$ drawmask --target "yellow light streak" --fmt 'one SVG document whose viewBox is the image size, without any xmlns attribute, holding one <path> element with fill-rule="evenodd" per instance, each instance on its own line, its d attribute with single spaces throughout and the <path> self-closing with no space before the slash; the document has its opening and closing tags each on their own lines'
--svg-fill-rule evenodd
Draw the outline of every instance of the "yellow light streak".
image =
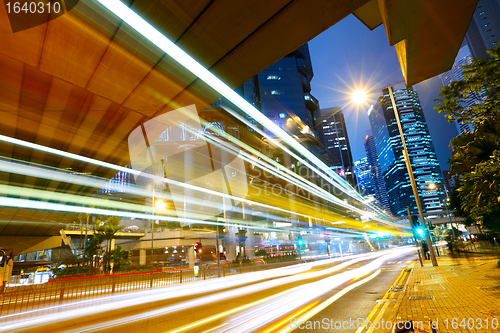
<svg viewBox="0 0 500 333">
<path fill-rule="evenodd" d="M 326 308 L 332 304 L 343 296 L 350 291 L 363 284 L 371 280 L 377 276 L 382 271 L 379 269 L 370 276 L 347 287 L 343 289 L 330 298 L 313 309 L 305 314 L 298 318 L 298 322 L 302 321 L 303 322 L 307 320 Z M 291 332 L 293 329 L 290 327 L 286 327 L 279 331 L 279 333 L 284 333 Z"/>
<path fill-rule="evenodd" d="M 294 291 L 300 287 L 297 287 L 274 295 L 252 303 L 233 309 L 205 319 L 201 320 L 189 325 L 184 326 L 178 329 L 172 331 L 168 331 L 165 333 L 175 333 L 184 331 L 206 324 L 213 321 L 244 310 L 266 302 L 268 301 L 284 295 L 293 291 Z"/>
<path fill-rule="evenodd" d="M 278 328 L 284 324 L 292 318 L 306 311 L 317 304 L 318 302 L 319 304 L 319 300 L 318 300 L 303 308 L 297 312 L 287 317 L 287 318 L 276 325 L 267 330 L 266 330 L 261 333 L 268 333 Z"/>
</svg>

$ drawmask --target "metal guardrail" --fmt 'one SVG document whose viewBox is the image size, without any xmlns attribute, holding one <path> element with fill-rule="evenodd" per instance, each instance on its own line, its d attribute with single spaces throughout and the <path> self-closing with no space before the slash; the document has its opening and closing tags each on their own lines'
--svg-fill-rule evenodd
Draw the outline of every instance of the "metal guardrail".
<svg viewBox="0 0 500 333">
<path fill-rule="evenodd" d="M 197 277 L 193 269 L 138 273 L 130 273 L 113 275 L 72 278 L 50 281 L 46 283 L 9 287 L 0 292 L 0 322 L 18 320 L 34 315 L 29 311 L 42 310 L 44 315 L 60 311 L 60 305 L 67 307 L 77 307 L 77 301 L 87 300 L 108 295 L 122 294 L 135 291 L 151 289 L 215 278 L 219 277 L 219 269 L 212 267 L 201 266 Z M 270 269 L 286 266 L 298 263 L 297 261 L 232 267 L 225 266 L 220 268 L 220 277 L 231 275 Z"/>
</svg>

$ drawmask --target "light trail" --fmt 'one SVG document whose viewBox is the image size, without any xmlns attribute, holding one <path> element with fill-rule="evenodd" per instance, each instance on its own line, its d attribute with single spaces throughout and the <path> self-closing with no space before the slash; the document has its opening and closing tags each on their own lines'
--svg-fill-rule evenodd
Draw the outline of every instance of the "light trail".
<svg viewBox="0 0 500 333">
<path fill-rule="evenodd" d="M 377 276 L 382 272 L 379 268 L 377 271 L 368 277 L 362 280 L 352 284 L 346 287 L 327 300 L 321 303 L 321 304 L 305 314 L 298 318 L 294 317 L 294 319 L 297 319 L 297 322 L 302 322 L 306 321 L 326 308 L 332 304 L 350 291 L 354 289 L 363 284 L 368 282 Z M 290 327 L 285 327 L 277 333 L 287 333 L 293 331 Z M 291 320 L 291 318 L 288 319 Z"/>
<path fill-rule="evenodd" d="M 324 179 L 330 182 L 349 196 L 364 204 L 364 199 L 343 179 L 337 174 L 328 168 L 323 162 L 265 116 L 209 71 L 162 34 L 141 17 L 119 0 L 98 0 L 101 5 L 117 16 L 155 45 L 161 49 L 180 64 L 229 100 L 246 113 L 251 116 L 264 126 L 268 128 L 284 141 L 304 156 L 321 169 L 324 173 L 319 173 Z M 1 139 L 8 142 L 19 144 L 19 140 L 13 138 L 9 138 L 2 135 Z M 97 165 L 109 167 L 112 165 L 105 162 L 99 161 Z M 80 156 L 80 160 L 90 163 L 92 159 Z M 45 151 L 55 153 L 55 149 L 45 147 Z M 74 154 L 64 152 L 64 156 L 73 158 Z M 30 147 L 40 149 L 41 145 L 31 144 Z M 333 200 L 342 205 L 337 198 L 332 196 Z M 123 171 L 124 167 L 120 167 L 119 171 Z M 330 181 L 335 178 L 336 183 Z"/>
<path fill-rule="evenodd" d="M 292 283 L 329 275 L 334 272 L 367 258 L 358 258 L 327 269 L 294 275 L 222 292 L 206 296 L 138 314 L 114 320 L 109 320 L 103 323 L 93 324 L 78 328 L 63 331 L 69 333 L 80 333 L 93 332 L 121 326 L 187 309 L 192 308 L 254 293 Z M 414 249 L 405 249 L 400 251 L 395 251 L 391 254 L 382 256 L 368 264 L 362 267 L 326 278 L 322 280 L 291 289 L 281 293 L 276 297 L 267 298 L 265 303 L 258 301 L 259 307 L 247 310 L 259 319 L 253 319 L 252 330 L 277 317 L 275 312 L 286 313 L 306 302 L 304 299 L 310 300 L 348 281 L 365 270 L 380 266 L 384 261 Z M 229 331 L 240 325 L 237 319 L 233 319 L 228 327 L 224 326 L 224 332 Z M 200 321 L 199 325 L 219 319 L 222 315 L 218 314 Z M 179 332 L 197 327 L 190 325 L 173 331 Z M 235 330 L 239 332 L 251 331 L 246 325 Z M 246 315 L 238 316 L 245 324 L 248 320 Z M 248 306 L 244 306 L 237 309 L 246 310 Z M 269 311 L 268 307 L 273 307 L 275 311 Z"/>
<path fill-rule="evenodd" d="M 113 321 L 113 325 L 121 325 L 121 323 L 131 322 L 184 309 L 188 307 L 203 305 L 208 301 L 213 302 L 275 287 L 281 285 L 330 274 L 340 269 L 361 261 L 383 256 L 388 253 L 392 255 L 397 254 L 393 249 L 377 253 L 368 253 L 341 258 L 337 258 L 302 264 L 260 272 L 256 272 L 210 280 L 172 287 L 159 288 L 152 291 L 143 291 L 134 293 L 134 297 L 130 298 L 131 294 L 103 297 L 97 299 L 74 302 L 69 304 L 45 308 L 2 317 L 0 319 L 22 317 L 27 315 L 36 316 L 37 312 L 41 314 L 45 311 L 59 309 L 59 313 L 36 317 L 13 323 L 0 326 L 0 332 L 27 330 L 31 327 L 39 327 L 69 320 L 81 319 L 87 316 L 94 316 L 103 312 L 129 308 L 136 306 L 158 301 L 217 291 L 223 289 L 232 288 L 263 280 L 267 281 L 195 299 L 141 314 L 117 321 Z M 346 260 L 350 260 L 325 270 L 308 272 L 315 267 Z M 63 310 L 67 306 L 71 306 L 74 310 Z M 110 303 L 102 304 L 105 300 Z M 398 252 L 410 250 L 404 249 Z"/>
<path fill-rule="evenodd" d="M 263 114 L 213 74 L 175 44 L 140 16 L 122 2 L 118 0 L 96 0 L 103 6 L 167 54 L 181 65 L 230 101 L 265 127 L 269 129 L 284 141 L 323 170 L 326 174 L 335 179 L 346 188 L 350 187 L 345 180 L 331 170 L 319 159 Z M 352 193 L 344 192 L 352 197 Z"/>
<path fill-rule="evenodd" d="M 79 175 L 63 170 L 36 165 L 30 163 L 11 160 L 0 159 L 0 171 L 34 177 L 48 179 L 97 188 L 101 188 L 106 184 L 107 180 L 98 177 L 87 175 Z M 158 179 L 167 183 L 185 187 L 190 187 L 198 191 L 224 197 L 271 210 L 313 219 L 317 219 L 317 217 L 306 214 L 277 207 L 261 203 L 256 201 L 234 196 L 227 194 L 189 185 L 153 175 L 146 175 L 156 180 Z M 100 201 L 93 198 L 81 199 L 86 197 L 71 196 L 70 194 L 63 194 L 32 189 L 22 189 L 5 185 L 0 185 L 0 192 L 12 194 L 16 192 L 22 191 L 24 196 L 32 198 L 39 196 L 35 193 L 43 193 L 43 197 L 52 199 L 56 197 L 62 201 L 71 201 L 83 205 L 88 204 L 105 206 Z M 134 211 L 143 211 L 145 206 L 130 206 L 132 205 L 113 201 L 106 201 L 106 207 L 128 210 L 135 207 Z M 140 196 L 151 197 L 152 195 L 151 191 L 134 186 L 125 188 L 124 193 L 128 193 Z M 157 193 L 156 197 L 168 200 L 168 196 L 162 193 Z M 192 219 L 198 221 L 197 223 L 203 224 L 204 220 L 194 218 L 198 215 L 193 215 Z M 284 219 L 278 215 L 270 215 L 276 220 Z M 71 210 L 62 210 L 75 212 L 75 206 L 69 206 Z M 30 208 L 20 203 L 19 208 Z M 197 203 L 196 199 L 190 199 L 190 202 Z M 132 171 L 131 169 L 125 168 L 125 170 Z M 213 207 L 218 207 L 214 202 Z M 208 206 L 212 203 L 204 203 Z M 77 211 L 80 213 L 86 213 L 83 211 Z M 129 215 L 123 217 L 135 217 Z M 242 208 L 237 208 L 240 212 Z"/>
<path fill-rule="evenodd" d="M 107 209 L 76 206 L 45 202 L 27 199 L 23 199 L 4 197 L 0 197 L 0 206 L 10 207 L 46 210 L 79 213 L 102 215 L 108 216 L 129 217 L 142 219 L 155 220 L 169 222 L 195 223 L 200 224 L 225 226 L 226 222 L 214 222 L 189 218 L 183 218 L 159 215 L 156 215 L 141 213 L 117 211 Z M 243 227 L 250 229 L 258 229 L 279 232 L 283 232 L 283 229 L 264 228 L 266 227 L 246 225 Z"/>
<path fill-rule="evenodd" d="M 250 332 L 274 322 L 276 318 L 280 318 L 300 307 L 308 304 L 324 294 L 337 287 L 369 272 L 376 270 L 386 261 L 403 254 L 415 250 L 413 249 L 407 249 L 405 250 L 395 251 L 395 253 L 382 256 L 361 267 L 325 278 L 318 281 L 303 285 L 293 292 L 272 300 L 260 306 L 256 309 L 249 310 L 236 317 L 231 318 L 230 325 L 226 326 L 219 332 Z M 325 307 L 332 303 L 349 291 L 364 283 L 370 281 L 365 279 L 353 284 L 353 288 L 348 288 L 340 292 L 337 297 L 334 296 L 325 302 Z M 305 273 L 300 275 L 306 275 L 311 273 Z M 319 312 L 322 309 L 320 304 Z"/>
</svg>

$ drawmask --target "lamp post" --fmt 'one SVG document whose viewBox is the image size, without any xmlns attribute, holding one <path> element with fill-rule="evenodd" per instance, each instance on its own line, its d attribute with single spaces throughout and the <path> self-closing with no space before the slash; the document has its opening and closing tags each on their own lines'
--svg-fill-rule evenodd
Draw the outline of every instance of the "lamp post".
<svg viewBox="0 0 500 333">
<path fill-rule="evenodd" d="M 154 218 L 156 209 L 165 209 L 166 205 L 166 204 L 163 200 L 159 199 L 160 200 L 155 200 L 155 184 L 153 184 L 152 187 L 152 215 L 153 217 L 151 225 L 151 263 L 153 262 L 154 248 L 154 226 L 155 220 Z"/>
<path fill-rule="evenodd" d="M 448 217 L 449 218 L 453 236 L 454 240 L 458 239 L 456 237 L 456 236 L 450 212 L 448 207 L 450 199 L 446 188 L 443 183 L 443 188 L 446 195 L 446 200 L 445 205 Z M 427 187 L 432 190 L 437 190 L 438 186 L 436 185 L 438 184 L 432 183 Z"/>
<path fill-rule="evenodd" d="M 423 212 L 417 186 L 414 177 L 412 168 L 407 149 L 403 131 L 397 108 L 394 97 L 392 86 L 389 85 L 388 88 L 390 98 L 398 128 L 402 143 L 403 148 L 402 152 L 405 163 L 415 199 L 420 219 L 423 225 L 425 222 Z M 425 239 L 430 253 L 431 261 L 433 266 L 438 266 L 437 260 L 434 251 L 430 237 L 429 232 L 425 232 Z M 353 98 L 358 104 L 362 102 L 366 97 L 367 93 L 359 90 L 353 94 Z"/>
</svg>

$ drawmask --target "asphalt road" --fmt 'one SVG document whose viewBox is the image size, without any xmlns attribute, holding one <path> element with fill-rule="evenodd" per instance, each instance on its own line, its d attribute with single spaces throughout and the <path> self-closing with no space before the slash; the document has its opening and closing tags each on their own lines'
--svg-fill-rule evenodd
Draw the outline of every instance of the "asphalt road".
<svg viewBox="0 0 500 333">
<path fill-rule="evenodd" d="M 297 327 L 297 332 L 356 332 L 357 327 L 352 325 L 346 329 L 325 325 L 325 320 L 330 323 L 366 318 L 405 268 L 416 259 L 415 251 L 402 253 L 394 251 L 371 253 L 330 261 L 322 261 L 273 270 L 246 274 L 185 284 L 175 287 L 160 288 L 118 296 L 98 298 L 88 302 L 71 304 L 46 313 L 42 311 L 14 318 L 0 327 L 0 332 L 141 332 L 194 332 L 198 333 L 219 332 L 289 332 L 292 319 L 307 315 L 310 322 L 317 321 L 324 325 L 309 329 Z"/>
<path fill-rule="evenodd" d="M 370 281 L 352 290 L 327 308 L 308 320 L 314 325 L 314 321 L 319 322 L 323 325 L 316 324 L 316 329 L 306 329 L 306 323 L 302 324 L 303 329 L 297 328 L 294 332 L 307 333 L 319 332 L 317 333 L 328 332 L 345 333 L 356 332 L 358 328 L 358 320 L 364 321 L 378 302 L 382 301 L 382 297 L 391 287 L 400 274 L 402 270 L 407 268 L 409 264 L 418 261 L 416 253 L 412 253 L 387 261 L 382 265 L 380 274 Z M 330 296 L 342 288 L 338 288 L 327 294 Z M 341 323 L 345 328 L 341 327 Z"/>
</svg>

